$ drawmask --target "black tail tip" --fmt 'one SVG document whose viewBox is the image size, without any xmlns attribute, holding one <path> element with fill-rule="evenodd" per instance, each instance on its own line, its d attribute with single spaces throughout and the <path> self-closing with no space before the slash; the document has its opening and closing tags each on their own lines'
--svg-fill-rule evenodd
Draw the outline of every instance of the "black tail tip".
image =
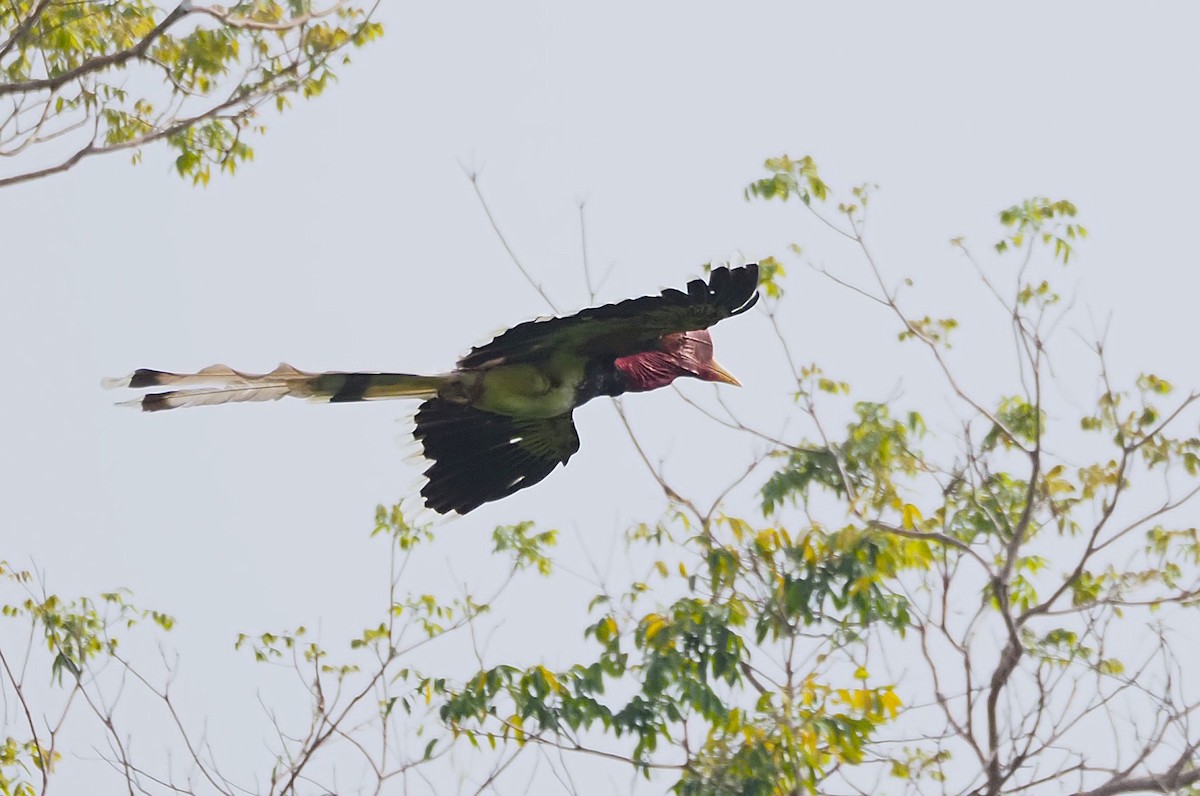
<svg viewBox="0 0 1200 796">
<path fill-rule="evenodd" d="M 165 375 L 164 372 L 151 369 L 140 368 L 135 371 L 130 378 L 128 386 L 131 388 L 142 388 L 154 386 L 161 384 L 161 376 Z"/>
<path fill-rule="evenodd" d="M 171 393 L 153 393 L 143 396 L 140 403 L 142 411 L 147 412 L 151 412 L 165 410 L 172 408 L 167 400 Z"/>
</svg>

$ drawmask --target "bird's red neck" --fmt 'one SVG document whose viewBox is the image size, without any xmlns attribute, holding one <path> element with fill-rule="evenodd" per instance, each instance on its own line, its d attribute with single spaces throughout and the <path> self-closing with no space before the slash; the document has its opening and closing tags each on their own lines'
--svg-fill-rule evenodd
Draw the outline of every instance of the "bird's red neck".
<svg viewBox="0 0 1200 796">
<path fill-rule="evenodd" d="M 614 359 L 614 366 L 624 378 L 626 391 L 633 392 L 647 391 L 667 386 L 677 378 L 691 374 L 682 367 L 674 355 L 663 351 L 652 350 Z"/>
<path fill-rule="evenodd" d="M 709 381 L 737 384 L 737 380 L 725 371 L 713 360 L 711 336 L 706 329 L 687 332 L 664 335 L 653 349 L 615 359 L 613 364 L 625 384 L 625 390 L 632 392 L 647 391 L 667 386 L 679 377 L 689 377 Z"/>
</svg>

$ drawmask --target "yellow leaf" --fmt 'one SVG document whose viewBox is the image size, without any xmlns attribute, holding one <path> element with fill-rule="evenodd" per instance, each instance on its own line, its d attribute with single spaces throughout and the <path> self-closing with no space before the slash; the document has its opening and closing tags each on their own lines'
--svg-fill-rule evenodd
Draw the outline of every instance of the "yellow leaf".
<svg viewBox="0 0 1200 796">
<path fill-rule="evenodd" d="M 613 616 L 608 616 L 603 620 L 597 636 L 603 635 L 602 642 L 614 638 L 618 633 L 618 628 Z"/>
<path fill-rule="evenodd" d="M 905 529 L 910 530 L 914 530 L 917 522 L 921 520 L 922 516 L 919 510 L 913 504 L 904 504 L 902 511 L 902 524 Z"/>
<path fill-rule="evenodd" d="M 652 641 L 655 636 L 666 626 L 666 622 L 660 615 L 654 614 L 646 618 L 646 629 L 644 635 L 645 641 Z"/>
<path fill-rule="evenodd" d="M 859 594 L 870 590 L 874 582 L 873 578 L 870 576 L 863 576 L 853 581 L 850 587 L 850 594 Z"/>
<path fill-rule="evenodd" d="M 897 696 L 893 690 L 889 688 L 880 697 L 880 704 L 890 718 L 895 718 L 899 709 L 902 705 L 901 699 Z"/>
<path fill-rule="evenodd" d="M 806 538 L 803 545 L 803 557 L 806 563 L 815 563 L 817 560 L 817 551 L 811 543 L 809 539 Z"/>
<path fill-rule="evenodd" d="M 561 692 L 562 688 L 554 674 L 544 666 L 539 666 L 538 669 L 539 673 L 550 689 L 556 692 Z"/>
<path fill-rule="evenodd" d="M 523 718 L 518 714 L 514 714 L 506 721 L 513 728 L 515 740 L 521 745 L 525 743 L 526 736 L 523 730 Z"/>
<path fill-rule="evenodd" d="M 812 706 L 815 702 L 815 691 L 812 680 L 809 678 L 804 681 L 801 688 L 801 701 L 804 706 Z"/>
<path fill-rule="evenodd" d="M 737 541 L 742 541 L 747 532 L 751 531 L 749 524 L 740 518 L 727 517 L 726 519 Z"/>
<path fill-rule="evenodd" d="M 800 740 L 802 746 L 809 756 L 815 755 L 817 751 L 817 735 L 811 730 L 803 728 L 800 732 Z"/>
</svg>

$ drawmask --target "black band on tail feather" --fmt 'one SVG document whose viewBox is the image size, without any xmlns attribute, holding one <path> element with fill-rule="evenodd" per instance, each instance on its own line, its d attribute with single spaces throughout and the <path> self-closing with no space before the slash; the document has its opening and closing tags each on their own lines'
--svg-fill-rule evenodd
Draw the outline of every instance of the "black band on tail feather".
<svg viewBox="0 0 1200 796">
<path fill-rule="evenodd" d="M 160 378 L 164 373 L 161 371 L 143 368 L 139 368 L 130 376 L 128 387 L 136 389 L 159 385 L 161 383 Z"/>
<path fill-rule="evenodd" d="M 342 385 L 329 399 L 330 403 L 361 401 L 371 385 L 372 374 L 366 373 L 349 373 L 344 375 L 344 381 Z"/>
</svg>

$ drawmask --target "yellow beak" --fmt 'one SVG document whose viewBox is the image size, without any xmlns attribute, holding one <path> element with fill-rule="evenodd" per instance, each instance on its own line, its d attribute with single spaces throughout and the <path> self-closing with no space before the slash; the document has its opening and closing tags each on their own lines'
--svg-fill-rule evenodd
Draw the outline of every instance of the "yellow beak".
<svg viewBox="0 0 1200 796">
<path fill-rule="evenodd" d="M 713 359 L 706 365 L 707 369 L 702 377 L 704 380 L 729 384 L 735 386 L 742 386 L 738 379 L 722 367 Z"/>
</svg>

